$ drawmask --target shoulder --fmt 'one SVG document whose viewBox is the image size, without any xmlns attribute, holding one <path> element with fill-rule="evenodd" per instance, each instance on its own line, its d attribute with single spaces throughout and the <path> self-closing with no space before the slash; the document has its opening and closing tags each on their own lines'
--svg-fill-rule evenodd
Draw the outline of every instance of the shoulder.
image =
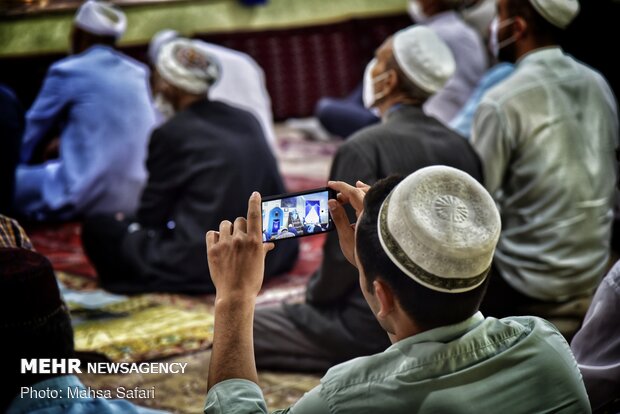
<svg viewBox="0 0 620 414">
<path fill-rule="evenodd" d="M 612 268 L 609 272 L 605 277 L 601 283 L 601 286 L 605 286 L 613 290 L 616 295 L 620 296 L 620 259 Z"/>
<path fill-rule="evenodd" d="M 340 148 L 344 150 L 347 150 L 351 148 L 367 147 L 376 145 L 378 139 L 384 136 L 390 130 L 390 126 L 385 123 L 382 122 L 366 127 L 358 131 L 348 138 L 344 144 Z"/>
</svg>

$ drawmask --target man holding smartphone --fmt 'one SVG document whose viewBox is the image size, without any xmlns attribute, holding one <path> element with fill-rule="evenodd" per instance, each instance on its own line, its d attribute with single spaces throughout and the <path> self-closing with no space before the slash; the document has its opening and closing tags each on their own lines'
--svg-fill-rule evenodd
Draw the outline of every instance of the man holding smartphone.
<svg viewBox="0 0 620 414">
<path fill-rule="evenodd" d="M 383 352 L 349 361 L 330 369 L 317 387 L 308 392 L 292 407 L 281 412 L 308 413 L 423 413 L 450 412 L 475 413 L 498 412 L 525 413 L 544 412 L 589 413 L 590 407 L 581 376 L 566 341 L 550 323 L 536 317 L 486 318 L 477 310 L 488 284 L 488 275 L 501 227 L 499 214 L 492 198 L 478 182 L 462 171 L 443 166 L 420 169 L 403 180 L 393 176 L 370 187 L 353 187 L 342 182 L 330 182 L 330 187 L 340 192 L 338 202 L 330 199 L 330 206 L 344 256 L 358 275 L 357 286 L 392 345 Z M 220 223 L 219 230 L 207 232 L 208 262 L 216 290 L 214 337 L 208 377 L 208 393 L 204 413 L 267 413 L 267 408 L 258 381 L 253 355 L 252 324 L 256 297 L 262 285 L 265 256 L 275 245 L 261 242 L 260 194 L 255 193 L 250 197 L 247 217 Z M 353 230 L 341 203 L 352 205 L 358 221 Z"/>
<path fill-rule="evenodd" d="M 383 122 L 360 131 L 339 148 L 332 165 L 330 179 L 354 185 L 358 179 L 369 184 L 392 174 L 407 175 L 421 168 L 432 165 L 447 165 L 465 171 L 480 181 L 482 177 L 479 159 L 468 142 L 435 119 L 425 115 L 422 105 L 451 78 L 455 68 L 454 60 L 448 47 L 431 29 L 421 26 L 413 26 L 395 34 L 383 43 L 366 73 L 365 91 L 367 103 L 379 111 Z M 359 290 L 357 273 L 342 254 L 336 234 L 330 233 L 324 246 L 321 267 L 308 284 L 305 303 L 280 305 L 259 309 L 256 314 L 254 327 L 256 360 L 259 367 L 289 370 L 323 371 L 338 363 L 349 359 L 382 351 L 390 345 L 383 330 L 377 322 Z M 353 211 L 348 210 L 349 217 L 353 218 Z"/>
</svg>

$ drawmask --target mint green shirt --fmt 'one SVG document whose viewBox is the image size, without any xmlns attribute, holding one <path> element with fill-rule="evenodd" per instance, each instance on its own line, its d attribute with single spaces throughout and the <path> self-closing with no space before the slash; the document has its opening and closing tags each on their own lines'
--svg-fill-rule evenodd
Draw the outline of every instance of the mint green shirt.
<svg viewBox="0 0 620 414">
<path fill-rule="evenodd" d="M 591 409 L 579 370 L 566 341 L 549 322 L 536 317 L 484 318 L 480 312 L 458 324 L 437 328 L 399 341 L 381 353 L 352 360 L 331 368 L 322 379 L 320 385 L 307 393 L 293 406 L 280 412 L 297 414 L 314 413 L 482 413 L 590 413 Z M 208 414 L 225 413 L 268 413 L 260 388 L 254 383 L 246 380 L 232 379 L 217 384 L 209 391 L 204 412 Z"/>
</svg>

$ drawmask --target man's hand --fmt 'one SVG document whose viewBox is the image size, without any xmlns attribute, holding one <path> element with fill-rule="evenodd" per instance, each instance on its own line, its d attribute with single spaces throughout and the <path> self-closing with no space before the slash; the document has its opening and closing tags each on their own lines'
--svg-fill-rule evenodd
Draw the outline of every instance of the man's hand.
<svg viewBox="0 0 620 414">
<path fill-rule="evenodd" d="M 206 236 L 208 263 L 212 280 L 216 288 L 216 295 L 218 299 L 235 297 L 241 299 L 257 297 L 262 285 L 264 273 L 264 265 L 266 253 L 274 247 L 273 243 L 262 243 L 261 207 L 261 195 L 254 191 L 249 200 L 247 219 L 240 217 L 235 220 L 234 224 L 227 220 L 220 223 L 219 232 L 209 231 Z"/>
<path fill-rule="evenodd" d="M 216 288 L 215 318 L 213 344 L 208 377 L 208 388 L 211 389 L 215 384 L 233 378 L 245 379 L 258 383 L 258 378 L 254 361 L 253 338 L 253 324 L 255 299 L 262 285 L 266 253 L 275 246 L 271 243 L 265 245 L 262 241 L 261 208 L 261 195 L 254 191 L 249 200 L 247 218 L 237 218 L 234 223 L 225 220 L 220 224 L 219 232 L 209 231 L 206 236 L 208 261 L 211 277 Z"/>
<path fill-rule="evenodd" d="M 350 224 L 345 210 L 343 206 L 349 203 L 354 209 L 358 219 L 363 210 L 363 199 L 370 186 L 360 181 L 356 182 L 356 188 L 342 181 L 329 181 L 328 187 L 338 192 L 337 196 L 337 200 L 329 200 L 328 203 L 333 220 L 337 230 L 341 249 L 344 255 L 351 264 L 356 267 L 355 256 L 355 224 Z"/>
</svg>

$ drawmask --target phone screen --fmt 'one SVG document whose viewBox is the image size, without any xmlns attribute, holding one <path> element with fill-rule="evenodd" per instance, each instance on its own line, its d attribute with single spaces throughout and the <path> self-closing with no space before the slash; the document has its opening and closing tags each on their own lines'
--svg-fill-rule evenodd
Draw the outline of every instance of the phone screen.
<svg viewBox="0 0 620 414">
<path fill-rule="evenodd" d="M 262 199 L 262 225 L 264 242 L 271 242 L 291 238 L 319 234 L 333 230 L 333 223 L 328 208 L 328 199 L 335 198 L 335 192 L 328 188 L 321 188 L 302 192 L 266 197 Z"/>
</svg>

